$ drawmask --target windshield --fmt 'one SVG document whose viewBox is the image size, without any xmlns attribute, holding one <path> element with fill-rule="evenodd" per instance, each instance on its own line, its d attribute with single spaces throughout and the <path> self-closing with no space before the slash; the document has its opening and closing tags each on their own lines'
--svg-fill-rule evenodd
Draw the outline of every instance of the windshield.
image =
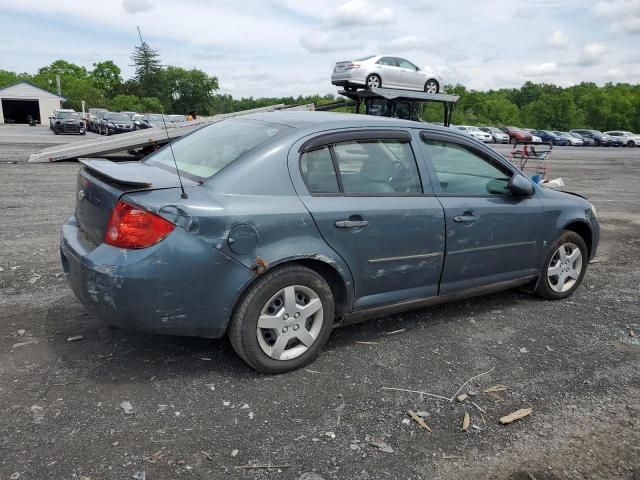
<svg viewBox="0 0 640 480">
<path fill-rule="evenodd" d="M 59 119 L 69 119 L 73 118 L 74 119 L 81 118 L 81 116 L 79 112 L 58 112 L 57 117 Z"/>
<path fill-rule="evenodd" d="M 129 115 L 123 114 L 111 114 L 108 116 L 108 120 L 118 122 L 129 122 L 131 121 L 131 117 Z"/>
<path fill-rule="evenodd" d="M 471 126 L 467 128 L 471 131 L 480 131 L 480 129 L 479 128 L 474 126 Z"/>
<path fill-rule="evenodd" d="M 242 119 L 234 119 L 221 121 L 200 129 L 182 138 L 173 144 L 173 150 L 180 173 L 198 180 L 203 180 L 214 175 L 226 166 L 258 147 L 279 135 L 290 130 L 288 126 Z M 148 158 L 147 162 L 171 170 L 175 170 L 174 162 L 171 149 L 165 147 Z"/>
<path fill-rule="evenodd" d="M 163 115 L 161 114 L 150 114 L 149 116 L 148 114 L 147 120 L 151 122 L 162 122 L 163 120 Z"/>
</svg>

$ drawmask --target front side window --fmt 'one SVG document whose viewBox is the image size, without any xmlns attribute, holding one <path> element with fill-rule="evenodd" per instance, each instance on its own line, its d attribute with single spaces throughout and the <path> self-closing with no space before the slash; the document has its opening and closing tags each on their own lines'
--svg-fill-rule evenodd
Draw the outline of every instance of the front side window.
<svg viewBox="0 0 640 480">
<path fill-rule="evenodd" d="M 418 193 L 422 192 L 421 183 L 414 156 L 409 143 L 395 140 L 375 140 L 371 141 L 356 141 L 339 143 L 333 147 L 343 187 L 344 194 L 390 195 Z"/>
<path fill-rule="evenodd" d="M 463 146 L 453 143 L 436 140 L 422 139 L 421 145 L 425 155 L 432 162 L 442 192 L 446 194 L 475 196 L 498 195 L 505 195 L 508 191 L 508 186 L 511 174 L 506 168 L 497 165 L 482 156 Z"/>
<path fill-rule="evenodd" d="M 404 59 L 400 58 L 397 59 L 398 65 L 399 67 L 411 70 L 417 70 L 416 66 L 410 62 Z"/>
<path fill-rule="evenodd" d="M 181 138 L 173 144 L 173 152 L 180 172 L 197 180 L 204 180 L 214 175 L 228 165 L 283 133 L 292 130 L 288 126 L 245 119 L 228 119 L 211 124 Z M 165 147 L 147 158 L 146 162 L 174 171 L 175 169 L 173 156 L 171 150 Z"/>
</svg>

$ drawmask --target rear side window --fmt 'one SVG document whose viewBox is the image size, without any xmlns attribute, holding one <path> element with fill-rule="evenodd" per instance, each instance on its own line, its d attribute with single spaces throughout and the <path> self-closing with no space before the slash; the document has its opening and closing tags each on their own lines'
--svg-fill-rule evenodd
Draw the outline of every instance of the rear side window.
<svg viewBox="0 0 640 480">
<path fill-rule="evenodd" d="M 422 186 L 414 155 L 410 143 L 396 140 L 384 140 L 363 140 L 342 142 L 326 147 L 306 152 L 301 156 L 300 165 L 302 176 L 310 192 L 318 194 L 343 193 L 349 195 L 393 196 L 422 193 Z M 340 174 L 336 176 L 336 167 Z"/>
<path fill-rule="evenodd" d="M 397 66 L 395 57 L 383 57 L 379 60 L 378 60 L 377 64 L 389 66 Z"/>
<path fill-rule="evenodd" d="M 511 174 L 507 169 L 493 163 L 484 157 L 463 146 L 453 143 L 426 139 L 422 139 L 421 144 L 426 157 L 430 160 L 435 170 L 438 182 L 443 193 L 455 195 L 470 196 L 502 195 L 508 193 L 508 186 Z"/>
<path fill-rule="evenodd" d="M 301 173 L 308 188 L 311 193 L 321 194 L 340 193 L 340 191 L 334 166 L 330 151 L 327 146 L 322 148 L 313 150 L 303 153 L 300 160 Z"/>
</svg>

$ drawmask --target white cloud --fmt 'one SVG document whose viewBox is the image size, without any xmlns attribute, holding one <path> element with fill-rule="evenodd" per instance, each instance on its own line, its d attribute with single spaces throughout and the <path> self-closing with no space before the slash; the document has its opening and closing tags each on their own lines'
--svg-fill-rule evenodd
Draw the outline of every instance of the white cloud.
<svg viewBox="0 0 640 480">
<path fill-rule="evenodd" d="M 524 65 L 521 69 L 521 73 L 526 76 L 531 77 L 536 77 L 547 76 L 558 72 L 558 67 L 557 63 L 553 62 L 548 63 L 534 64 L 530 64 Z"/>
<path fill-rule="evenodd" d="M 610 26 L 613 31 L 619 32 L 621 31 L 630 34 L 640 34 L 640 0 L 603 0 L 595 3 L 593 10 L 596 15 L 602 17 L 610 19 L 611 23 Z"/>
<path fill-rule="evenodd" d="M 617 78 L 623 77 L 625 75 L 625 71 L 622 70 L 617 68 L 612 68 L 607 70 L 606 74 L 608 77 Z"/>
<path fill-rule="evenodd" d="M 373 5 L 368 0 L 351 0 L 341 5 L 336 9 L 332 19 L 334 24 L 342 26 L 365 25 L 390 25 L 394 20 L 393 11 L 388 7 L 380 7 Z"/>
<path fill-rule="evenodd" d="M 153 10 L 154 6 L 149 0 L 123 0 L 122 6 L 126 12 L 130 14 L 134 14 L 142 12 L 147 12 Z"/>
<path fill-rule="evenodd" d="M 335 52 L 349 50 L 358 45 L 357 41 L 338 34 L 324 32 L 315 32 L 310 35 L 305 35 L 299 39 L 301 44 L 307 51 L 314 53 L 322 53 Z"/>
<path fill-rule="evenodd" d="M 578 61 L 578 65 L 587 66 L 595 65 L 600 63 L 606 51 L 606 47 L 598 43 L 594 42 L 587 45 L 583 48 L 581 55 Z"/>
<path fill-rule="evenodd" d="M 408 36 L 404 36 L 395 38 L 386 43 L 386 48 L 393 51 L 409 50 L 422 49 L 426 49 L 430 46 L 428 40 L 424 37 L 413 35 Z"/>
<path fill-rule="evenodd" d="M 556 30 L 547 41 L 548 45 L 553 47 L 560 48 L 566 48 L 569 43 L 569 38 L 564 32 L 560 30 Z"/>
</svg>

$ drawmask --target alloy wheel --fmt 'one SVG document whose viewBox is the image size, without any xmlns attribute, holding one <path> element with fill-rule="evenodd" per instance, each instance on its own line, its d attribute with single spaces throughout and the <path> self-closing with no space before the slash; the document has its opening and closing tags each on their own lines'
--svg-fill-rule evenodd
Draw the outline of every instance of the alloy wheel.
<svg viewBox="0 0 640 480">
<path fill-rule="evenodd" d="M 558 293 L 563 293 L 569 291 L 576 283 L 580 277 L 583 265 L 583 261 L 582 254 L 578 246 L 572 243 L 567 243 L 560 246 L 553 255 L 549 263 L 547 270 L 547 280 L 552 290 Z"/>
<path fill-rule="evenodd" d="M 380 85 L 380 78 L 375 75 L 370 75 L 367 79 L 367 87 L 370 88 L 378 88 Z"/>
<path fill-rule="evenodd" d="M 436 82 L 432 80 L 431 80 L 426 83 L 425 88 L 425 92 L 430 94 L 434 94 L 438 92 L 438 86 Z"/>
<path fill-rule="evenodd" d="M 299 357 L 313 345 L 321 331 L 323 322 L 323 307 L 320 298 L 316 292 L 308 287 L 300 285 L 292 285 L 282 289 L 270 298 L 262 308 L 257 324 L 257 339 L 260 347 L 267 356 L 276 360 L 289 360 Z"/>
</svg>

